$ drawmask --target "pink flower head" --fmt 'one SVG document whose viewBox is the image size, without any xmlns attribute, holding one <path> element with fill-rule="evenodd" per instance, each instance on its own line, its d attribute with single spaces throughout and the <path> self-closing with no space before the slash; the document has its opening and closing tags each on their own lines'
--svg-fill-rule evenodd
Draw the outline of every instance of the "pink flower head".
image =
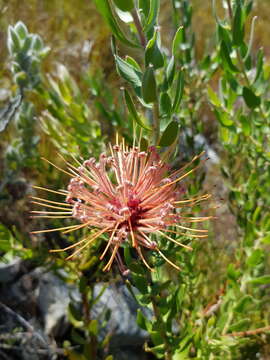
<svg viewBox="0 0 270 360">
<path fill-rule="evenodd" d="M 34 213 L 40 213 L 44 216 L 50 215 L 54 217 L 71 216 L 80 221 L 80 224 L 58 229 L 49 229 L 32 233 L 46 232 L 65 229 L 65 233 L 85 227 L 95 229 L 95 233 L 76 243 L 63 249 L 52 250 L 57 251 L 67 250 L 81 245 L 68 259 L 73 257 L 102 235 L 107 233 L 107 244 L 99 259 L 103 258 L 109 250 L 110 254 L 109 259 L 103 271 L 109 271 L 114 260 L 116 260 L 121 271 L 126 271 L 118 250 L 125 243 L 131 244 L 147 268 L 151 270 L 143 254 L 143 248 L 158 252 L 161 257 L 178 270 L 180 268 L 170 261 L 159 248 L 159 244 L 151 239 L 151 234 L 155 233 L 178 245 L 190 250 L 189 246 L 185 245 L 168 235 L 170 233 L 195 237 L 206 237 L 207 230 L 193 229 L 182 225 L 183 222 L 201 222 L 212 217 L 196 217 L 184 216 L 179 211 L 180 207 L 193 205 L 200 201 L 208 199 L 210 195 L 205 195 L 186 200 L 180 200 L 183 196 L 183 188 L 178 184 L 181 180 L 195 170 L 195 168 L 185 173 L 186 166 L 169 174 L 169 166 L 160 158 L 155 147 L 150 147 L 147 152 L 141 151 L 137 147 L 127 148 L 123 142 L 110 148 L 110 154 L 101 153 L 98 161 L 92 157 L 77 168 L 66 161 L 69 168 L 68 174 L 72 177 L 66 191 L 57 192 L 66 196 L 66 203 L 58 203 L 35 198 L 44 202 L 33 202 L 37 204 L 55 208 L 61 211 L 55 213 L 42 211 L 34 211 Z M 196 156 L 192 161 L 196 160 L 200 156 Z M 185 231 L 196 232 L 189 234 Z"/>
</svg>

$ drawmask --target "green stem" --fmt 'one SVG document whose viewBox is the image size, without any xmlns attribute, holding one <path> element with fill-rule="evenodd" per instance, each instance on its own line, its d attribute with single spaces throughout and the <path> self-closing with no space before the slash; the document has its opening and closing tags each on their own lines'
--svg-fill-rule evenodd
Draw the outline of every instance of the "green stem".
<svg viewBox="0 0 270 360">
<path fill-rule="evenodd" d="M 86 291 L 82 292 L 81 293 L 83 309 L 83 321 L 86 329 L 87 327 L 87 330 L 91 321 L 90 308 L 88 297 Z M 96 359 L 97 357 L 97 347 L 98 343 L 96 335 L 90 334 L 89 339 L 90 346 L 91 358 Z"/>
<path fill-rule="evenodd" d="M 159 326 L 160 334 L 163 340 L 165 349 L 165 360 L 172 360 L 173 355 L 166 331 L 166 326 L 164 322 L 163 321 L 162 316 L 159 309 L 155 296 L 151 294 L 150 299 L 151 297 L 151 302 L 155 319 L 157 323 Z M 151 273 L 147 273 L 147 278 L 149 286 L 150 288 L 152 284 L 152 282 Z"/>
<path fill-rule="evenodd" d="M 153 105 L 153 136 L 154 144 L 157 145 L 159 141 L 160 137 L 160 123 L 159 110 L 159 106 L 158 102 L 155 102 Z"/>
</svg>

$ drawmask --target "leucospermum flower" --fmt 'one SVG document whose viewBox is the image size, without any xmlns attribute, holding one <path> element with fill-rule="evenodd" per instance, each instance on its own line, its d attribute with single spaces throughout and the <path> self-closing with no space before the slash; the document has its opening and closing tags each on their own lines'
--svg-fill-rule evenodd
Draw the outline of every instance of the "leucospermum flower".
<svg viewBox="0 0 270 360">
<path fill-rule="evenodd" d="M 61 203 L 44 199 L 33 197 L 35 204 L 48 207 L 49 211 L 32 211 L 36 217 L 52 217 L 56 218 L 71 217 L 79 220 L 80 224 L 59 228 L 36 231 L 32 233 L 50 232 L 59 230 L 66 233 L 83 228 L 95 229 L 95 232 L 75 243 L 63 249 L 51 250 L 55 252 L 78 248 L 66 259 L 71 259 L 93 243 L 103 234 L 107 234 L 107 244 L 100 257 L 101 261 L 110 252 L 108 261 L 103 270 L 109 271 L 115 259 L 121 271 L 125 269 L 119 250 L 124 243 L 130 244 L 137 252 L 139 257 L 148 269 L 152 270 L 146 260 L 143 250 L 148 249 L 156 252 L 167 262 L 179 271 L 180 268 L 164 255 L 158 243 L 152 239 L 152 234 L 156 235 L 187 249 L 192 251 L 191 247 L 178 241 L 176 237 L 182 235 L 190 237 L 202 238 L 207 237 L 207 230 L 190 228 L 184 224 L 202 222 L 213 217 L 210 216 L 198 217 L 183 215 L 182 207 L 191 206 L 211 196 L 207 194 L 189 199 L 183 199 L 183 193 L 180 182 L 198 167 L 185 172 L 186 168 L 197 159 L 200 155 L 194 157 L 192 161 L 184 167 L 170 173 L 170 168 L 159 156 L 155 147 L 150 147 L 147 152 L 141 151 L 135 146 L 128 148 L 124 142 L 110 147 L 110 154 L 101 153 L 98 162 L 93 157 L 81 164 L 76 160 L 78 168 L 65 160 L 69 171 L 57 168 L 67 173 L 71 178 L 67 190 L 56 191 L 39 187 L 36 188 L 53 192 L 65 196 L 65 202 Z M 51 211 L 50 208 L 60 211 Z"/>
</svg>

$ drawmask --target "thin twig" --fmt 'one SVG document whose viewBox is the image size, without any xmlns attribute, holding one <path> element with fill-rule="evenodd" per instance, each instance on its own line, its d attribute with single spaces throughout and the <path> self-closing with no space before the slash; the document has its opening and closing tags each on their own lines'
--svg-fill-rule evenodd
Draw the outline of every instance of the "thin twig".
<svg viewBox="0 0 270 360">
<path fill-rule="evenodd" d="M 146 39 L 144 34 L 143 31 L 139 17 L 136 9 L 133 9 L 131 12 L 132 17 L 139 36 L 141 45 L 145 48 L 146 44 Z"/>
<path fill-rule="evenodd" d="M 154 141 L 154 145 L 158 145 L 159 140 L 160 136 L 160 125 L 159 110 L 159 106 L 158 102 L 155 102 L 153 105 L 153 131 Z"/>
<path fill-rule="evenodd" d="M 266 326 L 266 327 L 259 328 L 252 330 L 243 331 L 239 332 L 234 332 L 225 334 L 226 336 L 241 337 L 252 336 L 267 332 L 269 332 L 270 330 L 270 326 Z"/>
</svg>

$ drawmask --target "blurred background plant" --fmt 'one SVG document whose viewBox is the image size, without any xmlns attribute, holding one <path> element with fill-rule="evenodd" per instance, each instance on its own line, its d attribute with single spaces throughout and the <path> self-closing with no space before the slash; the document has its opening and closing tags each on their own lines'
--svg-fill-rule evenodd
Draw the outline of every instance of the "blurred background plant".
<svg viewBox="0 0 270 360">
<path fill-rule="evenodd" d="M 1 119 L 0 238 L 1 263 L 0 270 L 1 295 L 0 300 L 1 311 L 12 317 L 11 325 L 0 331 L 0 355 L 5 359 L 124 359 L 128 358 L 153 359 L 269 359 L 269 246 L 270 240 L 269 189 L 269 40 L 267 34 L 269 7 L 268 1 L 232 0 L 200 2 L 196 0 L 146 1 L 121 0 L 69 1 L 43 1 L 31 0 L 25 3 L 12 0 L 1 4 L 1 40 L 2 44 L 0 82 Z M 29 195 L 40 197 L 41 191 L 32 189 L 31 184 L 53 189 L 66 188 L 67 176 L 40 159 L 44 157 L 63 168 L 61 154 L 69 159 L 73 156 L 85 158 L 97 157 L 118 132 L 131 145 L 134 125 L 142 137 L 141 147 L 156 144 L 161 151 L 173 154 L 171 164 L 176 170 L 204 149 L 211 160 L 185 182 L 186 197 L 209 190 L 222 206 L 209 212 L 219 218 L 209 224 L 210 238 L 191 240 L 193 252 L 187 252 L 160 238 L 165 254 L 181 264 L 181 272 L 168 268 L 158 256 L 151 255 L 156 271 L 147 275 L 144 267 L 138 264 L 133 252 L 125 248 L 125 260 L 132 273 L 125 279 L 114 268 L 111 274 L 104 273 L 96 251 L 105 244 L 101 238 L 75 261 L 67 262 L 64 255 L 53 256 L 47 251 L 51 248 L 65 247 L 84 236 L 83 230 L 68 236 L 60 233 L 28 234 L 30 230 L 58 227 L 73 224 L 70 220 L 37 221 L 29 218 Z M 133 303 L 125 309 L 129 317 L 136 316 L 139 329 L 125 338 L 121 325 L 121 310 L 112 307 L 109 300 L 112 296 L 120 306 Z M 51 292 L 56 296 L 60 283 L 66 298 L 52 304 L 44 294 Z M 212 205 L 193 208 L 195 214 L 207 214 Z M 32 353 L 20 337 L 22 333 L 31 338 Z M 117 336 L 127 341 L 121 353 Z M 25 300 L 19 291 L 24 285 L 28 292 Z M 48 192 L 48 199 L 56 201 L 57 195 Z M 1 324 L 9 324 L 2 314 Z M 53 317 L 58 321 L 51 325 Z M 33 313 L 32 302 L 37 310 Z"/>
</svg>

